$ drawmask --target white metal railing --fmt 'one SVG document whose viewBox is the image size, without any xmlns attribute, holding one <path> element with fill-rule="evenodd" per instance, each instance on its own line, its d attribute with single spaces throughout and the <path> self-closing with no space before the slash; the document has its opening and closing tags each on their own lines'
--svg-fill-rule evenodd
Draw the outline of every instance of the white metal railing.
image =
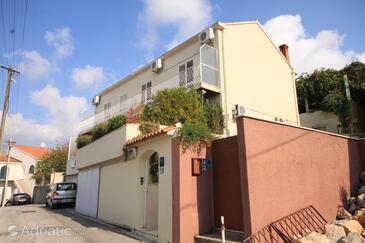
<svg viewBox="0 0 365 243">
<path fill-rule="evenodd" d="M 200 88 L 203 82 L 213 86 L 219 87 L 218 80 L 218 71 L 216 63 L 216 52 L 215 48 L 203 44 L 200 49 L 200 63 L 194 66 L 188 68 L 182 72 L 164 81 L 157 85 L 152 85 L 152 94 L 159 90 L 167 88 L 171 88 L 179 86 L 183 86 L 187 88 Z M 105 121 L 114 116 L 125 113 L 132 108 L 135 108 L 142 104 L 142 94 L 140 93 L 136 95 L 123 100 L 123 104 L 121 103 L 111 106 L 107 113 L 103 110 L 93 115 L 89 112 L 85 112 L 82 114 L 89 114 L 86 116 L 82 116 L 78 129 L 80 133 L 86 132 L 95 125 Z"/>
</svg>

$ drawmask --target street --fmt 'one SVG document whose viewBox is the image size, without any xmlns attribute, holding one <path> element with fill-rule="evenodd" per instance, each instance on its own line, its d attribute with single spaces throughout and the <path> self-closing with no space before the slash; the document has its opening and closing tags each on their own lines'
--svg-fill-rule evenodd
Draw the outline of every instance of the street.
<svg viewBox="0 0 365 243">
<path fill-rule="evenodd" d="M 22 242 L 26 243 L 30 242 L 35 243 L 60 242 L 64 243 L 73 242 L 77 243 L 82 242 L 114 242 L 133 243 L 142 242 L 127 235 L 132 233 L 119 227 L 97 222 L 88 218 L 81 216 L 74 212 L 73 208 L 59 208 L 52 210 L 41 205 L 25 205 L 23 206 L 13 206 L 0 208 L 0 242 Z"/>
</svg>

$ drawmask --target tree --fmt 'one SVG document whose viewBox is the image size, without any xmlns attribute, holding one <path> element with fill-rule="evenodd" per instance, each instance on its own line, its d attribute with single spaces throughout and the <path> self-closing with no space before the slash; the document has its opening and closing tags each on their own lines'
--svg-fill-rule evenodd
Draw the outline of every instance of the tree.
<svg viewBox="0 0 365 243">
<path fill-rule="evenodd" d="M 202 100 L 202 96 L 194 89 L 187 89 L 179 86 L 178 88 L 166 89 L 158 91 L 152 98 L 151 102 L 143 107 L 140 114 L 141 130 L 148 132 L 154 129 L 159 129 L 154 124 L 168 125 L 172 125 L 179 122 L 183 124 L 182 128 L 179 128 L 176 134 L 185 147 L 191 147 L 195 145 L 199 147 L 202 145 L 206 145 L 211 142 L 214 137 L 210 134 L 217 133 L 221 134 L 223 132 L 224 122 L 223 111 L 219 104 L 206 100 Z"/>
<path fill-rule="evenodd" d="M 65 144 L 58 145 L 50 150 L 44 157 L 43 159 L 37 162 L 35 169 L 35 173 L 33 177 L 36 181 L 37 184 L 40 184 L 44 185 L 49 183 L 50 181 L 50 177 L 53 172 L 65 172 L 66 168 L 66 164 L 68 159 L 68 143 L 63 143 Z"/>
<path fill-rule="evenodd" d="M 298 102 L 300 111 L 305 111 L 305 100 L 307 100 L 309 108 L 313 110 L 321 110 L 335 113 L 338 117 L 344 132 L 348 132 L 349 124 L 351 120 L 351 105 L 346 95 L 344 75 L 347 75 L 349 79 L 349 84 L 351 92 L 351 98 L 355 101 L 364 104 L 365 94 L 365 64 L 357 61 L 340 70 L 328 69 L 323 68 L 315 70 L 312 74 L 303 73 L 297 80 L 297 90 Z"/>
<path fill-rule="evenodd" d="M 141 121 L 145 121 L 154 122 L 163 125 L 171 125 L 175 124 L 179 122 L 183 123 L 196 121 L 197 122 L 205 122 L 204 110 L 200 95 L 196 91 L 192 89 L 188 90 L 182 87 L 160 90 L 152 97 L 152 101 L 148 104 L 143 107 L 140 118 Z"/>
</svg>

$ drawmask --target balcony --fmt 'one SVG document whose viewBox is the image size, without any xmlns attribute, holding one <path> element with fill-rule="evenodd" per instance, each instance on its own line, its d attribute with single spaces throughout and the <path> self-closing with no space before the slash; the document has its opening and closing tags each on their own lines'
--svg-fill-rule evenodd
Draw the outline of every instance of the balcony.
<svg viewBox="0 0 365 243">
<path fill-rule="evenodd" d="M 136 136 L 140 133 L 138 129 L 139 124 L 125 124 L 125 125 L 109 133 L 87 145 L 81 148 L 76 151 L 76 169 L 82 168 L 101 163 L 101 162 L 110 161 L 114 159 L 122 158 L 123 154 L 122 148 L 127 140 L 132 138 Z"/>
<path fill-rule="evenodd" d="M 209 97 L 220 93 L 220 85 L 218 75 L 217 56 L 216 49 L 208 45 L 203 45 L 200 47 L 199 58 L 199 63 L 190 67 L 188 67 L 182 71 L 177 71 L 177 75 L 171 77 L 156 85 L 152 84 L 152 93 L 162 89 L 183 86 L 187 88 L 193 88 L 199 91 L 204 91 L 204 96 Z M 96 114 L 92 114 L 87 116 L 83 116 L 79 125 L 79 134 L 84 133 L 91 129 L 95 125 L 105 121 L 113 116 L 126 113 L 131 108 L 135 108 L 141 104 L 142 96 L 143 95 L 139 94 L 125 100 L 123 106 L 119 104 L 112 106 L 107 112 L 103 111 Z"/>
</svg>

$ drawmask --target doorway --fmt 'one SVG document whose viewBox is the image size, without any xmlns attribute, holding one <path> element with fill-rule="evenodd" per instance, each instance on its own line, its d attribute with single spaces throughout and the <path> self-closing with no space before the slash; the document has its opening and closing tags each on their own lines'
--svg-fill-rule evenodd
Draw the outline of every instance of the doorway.
<svg viewBox="0 0 365 243">
<path fill-rule="evenodd" d="M 158 227 L 158 200 L 159 178 L 159 154 L 156 152 L 152 153 L 147 159 L 146 164 L 146 168 L 145 199 L 145 214 L 144 227 L 150 230 L 157 231 Z"/>
</svg>

